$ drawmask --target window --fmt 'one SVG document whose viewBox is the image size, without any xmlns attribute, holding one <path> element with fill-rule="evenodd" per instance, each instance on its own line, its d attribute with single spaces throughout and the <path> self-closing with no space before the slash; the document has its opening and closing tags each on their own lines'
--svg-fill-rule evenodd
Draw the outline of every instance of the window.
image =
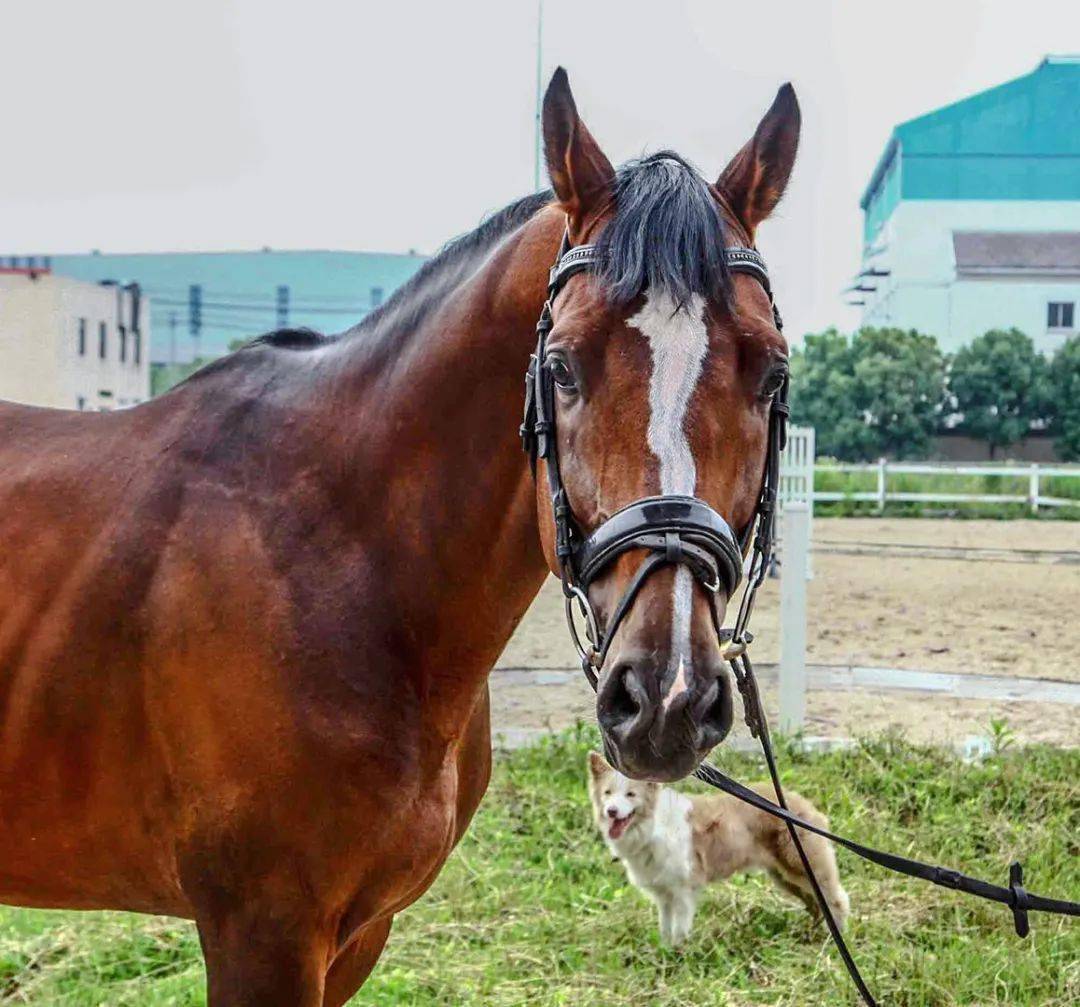
<svg viewBox="0 0 1080 1007">
<path fill-rule="evenodd" d="M 106 359 L 107 349 L 107 328 L 106 323 L 103 321 L 99 323 L 99 359 Z"/>
<path fill-rule="evenodd" d="M 133 361 L 136 366 L 141 365 L 141 332 L 137 329 L 133 331 Z"/>
<path fill-rule="evenodd" d="M 382 303 L 384 292 L 382 287 L 377 286 L 370 288 L 370 303 L 373 308 L 378 306 Z"/>
<path fill-rule="evenodd" d="M 119 359 L 121 363 L 126 362 L 127 356 L 127 328 L 122 324 L 118 325 L 119 345 Z"/>
<path fill-rule="evenodd" d="M 1048 302 L 1047 327 L 1051 329 L 1072 329 L 1074 325 L 1074 302 Z"/>
<path fill-rule="evenodd" d="M 86 350 L 86 340 L 87 322 L 85 318 L 78 319 L 78 356 L 85 356 Z"/>
</svg>

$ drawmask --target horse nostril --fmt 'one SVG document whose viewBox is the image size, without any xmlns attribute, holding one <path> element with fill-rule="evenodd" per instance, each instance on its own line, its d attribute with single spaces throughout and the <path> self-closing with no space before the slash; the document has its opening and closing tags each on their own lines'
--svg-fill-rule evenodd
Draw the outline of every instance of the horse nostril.
<svg viewBox="0 0 1080 1007">
<path fill-rule="evenodd" d="M 641 710 L 641 704 L 633 694 L 633 687 L 638 684 L 631 679 L 636 673 L 632 662 L 620 662 L 612 670 L 609 688 L 605 689 L 604 703 L 607 713 L 614 721 L 621 722 L 632 720 Z"/>
<path fill-rule="evenodd" d="M 698 708 L 701 712 L 699 721 L 703 734 L 713 736 L 704 739 L 706 744 L 715 744 L 728 735 L 733 721 L 733 706 L 730 682 L 721 674 L 710 686 Z"/>
</svg>

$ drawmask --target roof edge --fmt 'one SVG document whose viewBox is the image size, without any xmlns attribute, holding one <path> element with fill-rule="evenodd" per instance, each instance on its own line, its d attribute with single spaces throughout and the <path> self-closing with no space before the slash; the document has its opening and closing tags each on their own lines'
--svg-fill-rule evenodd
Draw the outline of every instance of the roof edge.
<svg viewBox="0 0 1080 1007">
<path fill-rule="evenodd" d="M 890 163 L 900 144 L 896 129 L 894 128 L 886 145 L 872 172 L 871 177 L 860 198 L 859 207 L 865 211 L 869 204 L 871 197 L 879 182 L 886 172 Z"/>
</svg>

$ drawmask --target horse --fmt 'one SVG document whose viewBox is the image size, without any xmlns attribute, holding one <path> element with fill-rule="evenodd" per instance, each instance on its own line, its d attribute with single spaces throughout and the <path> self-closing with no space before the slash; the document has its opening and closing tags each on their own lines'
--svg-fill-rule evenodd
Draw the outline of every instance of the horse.
<svg viewBox="0 0 1080 1007">
<path fill-rule="evenodd" d="M 797 150 L 800 111 L 792 88 L 785 84 L 750 139 L 712 184 L 669 151 L 614 168 L 579 116 L 565 72 L 557 71 L 545 94 L 541 124 L 552 189 L 519 199 L 444 248 L 378 310 L 336 337 L 295 329 L 268 333 L 138 408 L 92 415 L 0 403 L 0 901 L 23 906 L 134 911 L 194 918 L 205 958 L 209 1007 L 339 1007 L 361 986 L 381 953 L 394 917 L 429 888 L 481 801 L 492 766 L 487 675 L 547 575 L 560 569 L 542 458 L 534 474 L 518 442 L 523 380 L 551 265 L 561 244 L 599 243 L 601 266 L 570 278 L 553 310 L 549 349 L 564 490 L 585 531 L 649 492 L 697 494 L 738 530 L 751 522 L 763 475 L 770 399 L 785 375 L 786 347 L 761 284 L 725 268 L 724 250 L 746 245 L 783 195 Z M 731 726 L 731 692 L 702 588 L 680 567 L 651 576 L 617 633 L 597 704 L 610 754 L 641 776 L 666 780 L 693 767 Z M 634 570 L 629 552 L 593 583 L 588 596 L 600 619 L 608 619 Z M 627 720 L 656 722 L 648 743 L 616 729 Z"/>
</svg>

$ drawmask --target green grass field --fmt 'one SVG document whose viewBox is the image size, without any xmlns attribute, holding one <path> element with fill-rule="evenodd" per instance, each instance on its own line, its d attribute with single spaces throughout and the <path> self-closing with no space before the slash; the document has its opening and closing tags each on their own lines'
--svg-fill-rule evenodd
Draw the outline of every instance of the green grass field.
<svg viewBox="0 0 1080 1007">
<path fill-rule="evenodd" d="M 584 788 L 584 756 L 594 736 L 585 728 L 499 760 L 485 804 L 431 893 L 397 919 L 386 953 L 356 1002 L 377 1005 L 574 1005 L 578 1007 L 855 1004 L 856 1000 L 824 930 L 755 876 L 714 888 L 703 901 L 691 943 L 679 953 L 658 946 L 653 910 L 627 883 L 590 823 Z M 886 737 L 845 752 L 811 755 L 781 751 L 786 780 L 827 809 L 835 827 L 857 839 L 952 866 L 1000 883 L 1012 858 L 1023 855 L 1028 887 L 1041 893 L 1080 899 L 1080 751 L 1009 747 L 976 766 Z M 1080 1003 L 1080 922 L 1034 914 L 1032 938 L 1016 938 L 1007 909 L 889 875 L 842 852 L 841 872 L 852 898 L 851 944 L 875 993 L 888 1005 L 1061 1005 Z M 116 914 L 76 914 L 0 909 L 0 1003 L 46 1005 L 191 1005 L 203 1003 L 203 976 L 193 927 L 181 922 Z M 757 761 L 728 754 L 719 761 L 743 780 L 763 776 Z"/>
</svg>

